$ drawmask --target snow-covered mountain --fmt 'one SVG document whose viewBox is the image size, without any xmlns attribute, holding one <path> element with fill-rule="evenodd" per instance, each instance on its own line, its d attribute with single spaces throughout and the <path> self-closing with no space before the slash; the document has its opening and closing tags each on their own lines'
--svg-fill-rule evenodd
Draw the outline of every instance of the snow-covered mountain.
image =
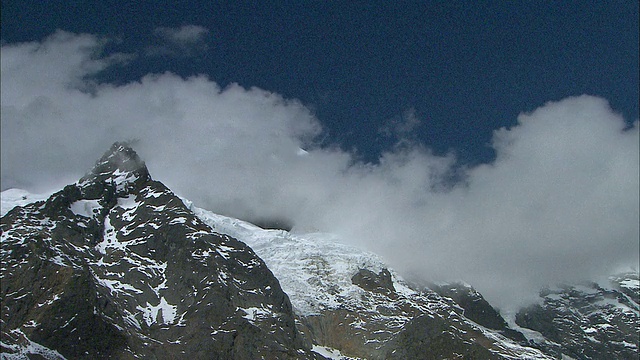
<svg viewBox="0 0 640 360">
<path fill-rule="evenodd" d="M 557 287 L 554 291 L 545 288 L 541 292 L 540 303 L 522 310 L 508 319 L 503 318 L 477 291 L 467 284 L 442 284 L 428 288 L 418 288 L 405 282 L 376 255 L 342 244 L 335 235 L 318 233 L 294 234 L 281 230 L 265 230 L 246 222 L 223 216 L 195 207 L 187 200 L 187 205 L 203 220 L 214 229 L 245 242 L 265 261 L 289 296 L 300 321 L 314 332 L 314 340 L 328 347 L 362 358 L 411 358 L 419 353 L 395 355 L 398 351 L 396 338 L 401 336 L 421 316 L 441 319 L 461 334 L 473 333 L 470 344 L 482 337 L 490 352 L 503 358 L 526 359 L 562 358 L 589 359 L 624 359 L 637 357 L 640 331 L 640 285 L 637 273 L 632 272 L 612 277 L 608 288 L 594 284 Z M 537 323 L 534 319 L 541 316 L 549 323 Z M 446 354 L 434 354 L 433 358 L 441 358 Z"/>
<path fill-rule="evenodd" d="M 35 195 L 13 188 L 2 193 L 0 293 L 2 304 L 2 359 L 25 358 L 34 353 L 48 359 L 71 358 L 156 358 L 285 359 L 290 358 L 433 359 L 456 358 L 481 359 L 615 359 L 638 358 L 640 319 L 638 272 L 612 277 L 612 285 L 567 286 L 542 290 L 540 302 L 505 319 L 468 284 L 441 284 L 427 288 L 408 284 L 378 256 L 343 244 L 335 235 L 319 233 L 293 233 L 282 230 L 266 230 L 243 221 L 222 216 L 194 206 L 151 178 L 145 166 L 132 149 L 118 142 L 103 156 L 88 175 L 53 195 Z"/>
<path fill-rule="evenodd" d="M 289 299 L 262 260 L 246 245 L 226 235 L 216 233 L 185 207 L 183 202 L 161 183 L 151 179 L 145 166 L 132 149 L 117 142 L 85 177 L 42 201 L 15 208 L 2 217 L 1 267 L 2 327 L 2 358 L 25 358 L 30 354 L 38 354 L 47 358 L 89 359 L 108 358 L 137 358 L 280 359 L 317 358 L 297 329 Z"/>
<path fill-rule="evenodd" d="M 299 320 L 299 326 L 305 334 L 310 334 L 316 344 L 339 350 L 354 357 L 373 359 L 442 358 L 457 354 L 479 358 L 543 359 L 547 357 L 538 350 L 520 345 L 500 332 L 472 322 L 464 316 L 464 310 L 450 299 L 428 289 L 417 291 L 405 282 L 376 255 L 342 244 L 334 235 L 318 233 L 294 234 L 281 230 L 265 230 L 239 220 L 222 216 L 194 207 L 187 202 L 195 213 L 216 231 L 227 234 L 248 244 L 265 261 L 289 296 Z M 428 342 L 440 342 L 435 347 Z M 431 334 L 437 328 L 439 333 Z"/>
</svg>

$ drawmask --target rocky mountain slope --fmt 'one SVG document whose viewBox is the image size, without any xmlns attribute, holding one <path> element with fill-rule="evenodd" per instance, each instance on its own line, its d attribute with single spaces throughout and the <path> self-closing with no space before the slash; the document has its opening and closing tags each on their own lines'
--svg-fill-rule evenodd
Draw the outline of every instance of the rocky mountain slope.
<svg viewBox="0 0 640 360">
<path fill-rule="evenodd" d="M 549 354 L 564 354 L 577 359 L 635 359 L 639 358 L 640 334 L 640 306 L 638 300 L 639 286 L 637 273 L 627 273 L 611 278 L 611 288 L 604 288 L 595 283 L 571 286 L 566 285 L 540 291 L 541 303 L 522 309 L 516 316 L 516 323 L 520 326 L 539 332 L 544 338 L 539 347 Z"/>
<path fill-rule="evenodd" d="M 316 358 L 297 330 L 289 299 L 265 264 L 248 246 L 228 236 L 216 233 L 185 207 L 183 202 L 161 183 L 151 179 L 145 165 L 131 149 L 115 143 L 87 176 L 42 201 L 15 208 L 2 217 L 1 261 L 2 345 L 3 358 L 23 358 L 28 354 L 38 354 L 46 358 L 90 359 L 107 358 L 136 358 L 281 359 Z"/>
<path fill-rule="evenodd" d="M 217 231 L 230 235 L 247 243 L 267 263 L 290 298 L 298 318 L 298 327 L 317 344 L 340 355 L 335 358 L 402 359 L 432 359 L 455 358 L 486 359 L 498 358 L 507 359 L 638 359 L 640 343 L 640 284 L 637 271 L 610 278 L 612 282 L 603 286 L 595 284 L 568 286 L 541 290 L 539 304 L 523 309 L 507 320 L 469 284 L 444 284 L 419 287 L 406 283 L 376 255 L 343 244 L 332 234 L 296 234 L 281 230 L 266 230 L 239 220 L 218 215 L 195 207 L 187 201 L 190 208 L 204 221 Z"/>
<path fill-rule="evenodd" d="M 2 305 L 0 345 L 3 359 L 21 359 L 38 355 L 47 359 L 115 358 L 300 359 L 320 358 L 349 359 L 562 359 L 634 359 L 638 357 L 640 314 L 638 272 L 612 277 L 612 285 L 567 286 L 542 290 L 540 302 L 506 319 L 468 284 L 442 284 L 422 288 L 405 282 L 377 256 L 343 244 L 335 236 L 321 233 L 297 234 L 282 230 L 265 230 L 254 225 L 197 208 L 151 178 L 145 166 L 132 149 L 118 142 L 100 159 L 90 174 L 50 196 L 40 196 L 17 190 L 2 192 L 0 293 Z"/>
</svg>

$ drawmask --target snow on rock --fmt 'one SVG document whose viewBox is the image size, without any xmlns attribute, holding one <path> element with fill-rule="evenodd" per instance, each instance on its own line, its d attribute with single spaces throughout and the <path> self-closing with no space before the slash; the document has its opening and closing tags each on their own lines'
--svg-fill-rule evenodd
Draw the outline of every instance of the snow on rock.
<svg viewBox="0 0 640 360">
<path fill-rule="evenodd" d="M 70 206 L 71 211 L 76 215 L 91 218 L 95 217 L 99 212 L 102 207 L 97 200 L 80 200 L 73 202 Z"/>
<path fill-rule="evenodd" d="M 112 225 L 110 221 L 109 217 L 106 217 L 104 223 L 103 238 L 102 242 L 101 242 L 96 245 L 96 249 L 103 254 L 107 254 L 107 249 L 111 248 L 116 249 L 123 249 L 127 246 L 119 242 L 116 236 L 116 229 Z"/>
<path fill-rule="evenodd" d="M 317 315 L 323 310 L 342 307 L 347 302 L 351 302 L 354 309 L 361 306 L 358 302 L 364 290 L 352 283 L 351 278 L 361 269 L 367 269 L 377 273 L 386 267 L 381 258 L 374 254 L 365 252 L 359 249 L 339 243 L 339 239 L 334 235 L 323 233 L 316 233 L 297 235 L 281 230 L 265 230 L 246 222 L 216 214 L 192 206 L 192 211 L 216 231 L 241 240 L 249 245 L 266 263 L 279 280 L 284 291 L 288 294 L 297 314 L 302 316 Z M 417 294 L 401 282 L 396 274 L 392 273 L 395 288 L 408 294 Z"/>
<path fill-rule="evenodd" d="M 140 204 L 140 202 L 136 201 L 136 196 L 134 195 L 126 195 L 128 196 L 118 198 L 117 201 L 117 205 L 122 208 L 127 210 L 136 209 Z M 131 219 L 127 219 L 128 222 Z"/>
<path fill-rule="evenodd" d="M 338 337 L 349 339 L 344 341 L 363 341 L 363 347 L 369 350 L 359 350 L 363 357 L 370 350 L 374 352 L 381 349 L 410 324 L 416 318 L 424 315 L 460 325 L 460 330 L 454 329 L 451 336 L 461 338 L 474 336 L 483 336 L 494 344 L 492 349 L 508 359 L 549 359 L 538 350 L 522 346 L 488 329 L 482 327 L 464 318 L 462 309 L 431 291 L 423 292 L 415 290 L 405 282 L 376 255 L 351 246 L 340 243 L 341 239 L 335 235 L 323 233 L 294 234 L 281 230 L 266 230 L 246 222 L 216 214 L 196 207 L 188 201 L 183 201 L 199 217 L 216 231 L 238 239 L 248 244 L 264 261 L 278 279 L 282 288 L 288 295 L 297 315 L 309 319 L 337 314 L 338 323 L 329 326 L 338 326 L 344 333 Z M 343 355 L 338 349 L 348 345 L 340 340 L 328 340 L 330 336 L 323 339 L 336 345 L 320 340 L 320 345 L 313 346 L 314 351 L 330 359 L 356 359 Z M 259 315 L 258 309 L 245 309 L 248 319 Z M 332 333 L 338 329 L 327 328 L 319 331 Z M 370 277 L 363 282 L 358 282 L 358 276 Z M 378 280 L 385 284 L 374 284 Z"/>
<path fill-rule="evenodd" d="M 255 321 L 276 316 L 273 311 L 263 306 L 259 307 L 255 307 L 243 308 L 238 307 L 237 310 L 244 312 L 243 318 L 247 320 L 253 324 L 255 324 Z"/>
<path fill-rule="evenodd" d="M 620 282 L 620 286 L 636 292 L 640 291 L 640 280 L 636 279 L 626 279 Z"/>
<path fill-rule="evenodd" d="M 129 171 L 123 171 L 117 168 L 113 173 L 112 180 L 116 187 L 116 192 L 121 192 L 125 190 L 129 186 L 134 183 L 138 180 L 138 176 L 134 173 Z"/>
<path fill-rule="evenodd" d="M 263 259 L 289 297 L 296 314 L 302 317 L 322 316 L 332 311 L 339 316 L 340 326 L 353 328 L 352 334 L 367 334 L 366 341 L 379 347 L 424 314 L 447 325 L 453 335 L 464 341 L 474 341 L 479 337 L 491 343 L 490 351 L 508 359 L 533 359 L 548 358 L 542 352 L 504 338 L 500 333 L 475 324 L 464 317 L 464 311 L 451 300 L 426 291 L 417 291 L 406 283 L 392 270 L 388 269 L 381 257 L 341 243 L 335 235 L 320 233 L 294 234 L 281 230 L 266 230 L 249 223 L 200 209 L 184 198 L 183 203 L 216 232 L 223 235 L 219 242 L 203 244 L 201 238 L 210 236 L 210 230 L 191 215 L 186 214 L 179 201 L 162 201 L 162 196 L 170 194 L 166 189 L 140 186 L 137 195 L 120 193 L 113 208 L 104 218 L 101 243 L 85 246 L 96 259 L 88 262 L 93 277 L 108 296 L 122 304 L 122 326 L 130 325 L 141 331 L 141 324 L 185 326 L 185 304 L 171 297 L 168 282 L 166 259 L 155 259 L 146 244 L 149 234 L 163 225 L 185 228 L 184 238 L 199 246 L 188 249 L 188 255 L 205 269 L 214 258 L 220 264 L 233 263 L 250 272 L 265 266 L 258 258 L 246 257 L 247 248 L 228 243 L 231 237 L 244 241 Z M 577 335 L 593 342 L 610 333 L 615 335 L 616 327 L 606 322 L 613 318 L 621 324 L 637 322 L 640 310 L 634 296 L 640 288 L 640 282 L 637 277 L 619 279 L 617 283 L 628 295 L 593 286 L 550 289 L 540 304 L 558 312 L 558 319 L 569 319 L 570 309 L 582 307 L 584 319 L 598 318 L 601 323 L 582 321 Z M 273 287 L 245 287 L 224 264 L 211 279 L 205 277 L 193 285 L 189 300 L 197 305 L 207 303 L 204 299 L 213 287 L 232 284 L 248 294 L 271 293 Z M 21 341 L 0 344 L 11 353 L 2 355 L 3 359 L 26 358 L 28 354 L 36 354 L 47 359 L 61 359 L 61 354 L 30 341 L 19 328 L 9 332 Z M 258 327 L 263 320 L 278 318 L 282 312 L 271 305 L 256 301 L 250 304 L 234 305 L 235 315 Z M 517 313 L 505 315 L 510 328 L 522 332 L 530 344 L 542 344 L 550 338 L 543 327 L 516 323 Z M 23 206 L 47 197 L 15 189 L 2 192 L 2 215 L 16 206 Z M 102 209 L 98 201 L 84 199 L 71 202 L 69 209 L 77 216 L 95 219 Z M 389 293 L 379 292 L 354 280 L 361 274 L 390 280 Z M 344 348 L 321 342 L 325 346 L 313 345 L 313 351 L 330 359 L 357 359 L 343 354 Z M 116 169 L 112 175 L 117 191 L 124 190 L 137 180 L 137 176 Z M 68 256 L 54 248 L 48 260 L 62 267 L 70 266 Z M 32 221 L 34 231 L 45 232 L 53 225 L 45 215 Z M 621 338 L 610 344 L 637 352 L 638 343 Z M 23 236 L 14 231 L 2 232 L 2 241 L 18 242 Z M 36 303 L 44 309 L 61 301 L 56 294 Z M 17 256 L 14 263 L 1 265 L 7 276 L 23 262 Z M 158 217 L 171 212 L 172 216 L 161 223 Z M 68 243 L 68 247 L 83 251 L 82 245 Z M 11 294 L 15 300 L 28 295 L 16 292 Z M 25 323 L 22 327 L 37 326 L 34 321 Z M 578 303 L 585 298 L 589 303 Z M 221 327 L 217 331 L 229 331 Z"/>
<path fill-rule="evenodd" d="M 3 352 L 1 355 L 2 360 L 21 360 L 35 358 L 41 358 L 47 360 L 65 360 L 65 357 L 56 351 L 48 348 L 29 339 L 21 329 L 14 329 L 9 331 L 8 337 L 9 336 L 14 339 L 14 344 L 8 344 L 0 341 L 0 346 L 3 347 Z"/>
<path fill-rule="evenodd" d="M 502 315 L 507 322 L 510 328 L 518 331 L 522 333 L 528 341 L 535 343 L 542 343 L 546 340 L 540 332 L 519 326 L 516 322 L 516 311 L 504 311 Z"/>
<path fill-rule="evenodd" d="M 146 302 L 146 306 L 138 306 L 137 309 L 141 311 L 144 320 L 149 327 L 153 324 L 173 324 L 177 317 L 177 306 L 169 304 L 164 297 L 161 297 L 158 305 L 152 305 Z"/>
<path fill-rule="evenodd" d="M 196 216 L 161 182 L 152 180 L 144 163 L 127 144 L 116 143 L 96 164 L 93 169 L 79 180 L 50 196 L 44 202 L 30 203 L 36 199 L 28 193 L 15 190 L 2 194 L 3 214 L 18 205 L 25 205 L 2 218 L 0 276 L 2 283 L 2 358 L 27 358 L 28 354 L 39 354 L 41 358 L 62 358 L 18 336 L 21 330 L 38 342 L 71 358 L 199 358 L 210 355 L 216 358 L 232 358 L 231 354 L 242 352 L 244 358 L 280 358 L 281 354 L 296 354 L 295 359 L 315 358 L 297 331 L 291 305 L 276 279 L 263 262 L 246 244 L 215 232 Z M 251 329 L 241 334 L 244 343 L 227 334 Z M 212 337 L 211 329 L 219 329 L 220 335 Z M 256 346 L 246 348 L 247 342 Z"/>
<path fill-rule="evenodd" d="M 328 347 L 317 345 L 313 345 L 312 350 L 314 352 L 325 357 L 326 358 L 332 360 L 360 360 L 360 358 L 350 357 L 345 356 L 338 350 Z"/>
</svg>

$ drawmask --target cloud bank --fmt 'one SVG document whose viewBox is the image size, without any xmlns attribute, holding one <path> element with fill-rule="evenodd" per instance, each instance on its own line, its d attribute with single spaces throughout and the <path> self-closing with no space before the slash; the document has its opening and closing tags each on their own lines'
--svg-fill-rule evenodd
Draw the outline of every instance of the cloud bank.
<svg viewBox="0 0 640 360">
<path fill-rule="evenodd" d="M 148 75 L 138 81 L 120 85 L 92 83 L 91 76 L 127 56 L 100 56 L 102 41 L 94 36 L 59 32 L 40 42 L 4 45 L 1 54 L 1 162 L 2 190 L 15 186 L 39 193 L 77 180 L 115 140 L 138 139 L 135 148 L 146 161 L 152 176 L 203 208 L 250 220 L 286 219 L 294 223 L 297 231 L 325 231 L 337 233 L 350 243 L 381 254 L 401 273 L 427 280 L 463 280 L 472 284 L 498 305 L 506 308 L 533 298 L 536 289 L 550 283 L 591 279 L 639 263 L 639 133 L 637 120 L 630 129 L 604 99 L 588 96 L 573 97 L 545 104 L 533 112 L 520 115 L 516 127 L 495 130 L 492 146 L 498 155 L 494 163 L 457 170 L 455 156 L 434 156 L 427 147 L 410 139 L 382 154 L 378 164 L 360 164 L 354 155 L 337 147 L 319 147 L 314 141 L 323 132 L 320 121 L 301 103 L 265 90 L 234 85 L 223 89 L 205 76 L 182 78 L 170 73 Z M 409 111 L 402 122 L 382 131 L 405 136 L 420 121 Z M 462 181 L 451 183 L 453 170 Z"/>
</svg>

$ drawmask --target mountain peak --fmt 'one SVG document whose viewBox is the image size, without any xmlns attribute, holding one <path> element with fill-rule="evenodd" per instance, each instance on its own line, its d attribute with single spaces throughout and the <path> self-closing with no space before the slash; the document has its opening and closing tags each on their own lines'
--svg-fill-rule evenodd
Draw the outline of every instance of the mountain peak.
<svg viewBox="0 0 640 360">
<path fill-rule="evenodd" d="M 188 358 L 239 359 L 316 359 L 310 345 L 298 330 L 290 301 L 265 263 L 245 244 L 229 236 L 215 232 L 186 207 L 184 202 L 162 183 L 151 179 L 144 163 L 127 144 L 116 143 L 98 161 L 93 169 L 78 182 L 52 195 L 44 202 L 27 204 L 2 217 L 0 223 L 0 263 L 0 297 L 2 304 L 0 343 L 1 358 L 25 358 L 33 353 L 47 359 L 98 358 L 144 358 L 165 359 Z"/>
<path fill-rule="evenodd" d="M 110 174 L 118 171 L 122 173 L 146 173 L 148 176 L 148 171 L 145 164 L 134 150 L 125 142 L 115 142 L 111 147 L 96 163 L 91 173 L 97 175 Z"/>
<path fill-rule="evenodd" d="M 132 189 L 136 189 L 151 179 L 147 168 L 144 162 L 132 148 L 125 142 L 115 142 L 107 152 L 97 161 L 92 170 L 79 181 L 79 185 L 83 188 L 88 189 L 95 185 L 102 185 L 107 184 L 115 187 L 118 193 L 127 193 Z"/>
</svg>

